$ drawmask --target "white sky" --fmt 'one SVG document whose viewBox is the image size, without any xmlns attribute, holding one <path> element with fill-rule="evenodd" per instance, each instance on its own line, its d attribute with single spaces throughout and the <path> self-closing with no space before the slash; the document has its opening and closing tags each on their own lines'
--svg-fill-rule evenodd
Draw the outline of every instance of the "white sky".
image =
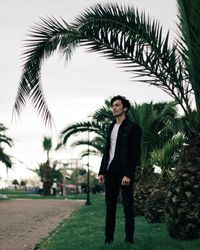
<svg viewBox="0 0 200 250">
<path fill-rule="evenodd" d="M 105 3 L 114 2 L 132 5 L 150 14 L 150 16 L 158 19 L 163 26 L 165 32 L 170 28 L 172 39 L 175 34 L 177 17 L 176 16 L 176 0 L 119 0 L 117 1 L 105 0 L 98 1 L 94 0 L 75 0 L 71 1 L 63 0 L 0 0 L 0 7 L 0 84 L 1 88 L 0 101 L 0 121 L 9 128 L 7 135 L 13 137 L 15 145 L 12 150 L 7 151 L 19 161 L 15 160 L 15 167 L 9 173 L 8 177 L 11 179 L 15 178 L 22 179 L 32 176 L 32 173 L 26 169 L 31 168 L 36 168 L 40 162 L 45 160 L 45 154 L 42 148 L 42 142 L 43 136 L 52 136 L 54 141 L 55 145 L 60 131 L 70 123 L 87 120 L 87 116 L 95 110 L 103 105 L 105 99 L 116 94 L 121 94 L 126 96 L 131 101 L 142 102 L 170 100 L 169 96 L 157 88 L 148 86 L 130 81 L 131 75 L 123 72 L 112 62 L 96 54 L 89 54 L 80 49 L 76 50 L 71 61 L 68 65 L 56 55 L 52 57 L 44 63 L 42 71 L 42 79 L 44 92 L 48 105 L 53 116 L 56 126 L 51 132 L 47 130 L 42 122 L 30 105 L 29 105 L 22 111 L 20 119 L 11 123 L 12 110 L 16 95 L 22 68 L 22 63 L 20 58 L 25 38 L 26 40 L 29 28 L 42 17 L 52 16 L 56 17 L 60 16 L 69 22 L 86 8 L 98 2 Z M 76 151 L 70 149 L 51 155 L 56 160 L 64 159 L 73 157 L 77 155 Z M 5 166 L 0 163 L 0 177 L 7 178 Z M 98 170 L 100 160 L 98 159 L 91 163 L 94 170 Z"/>
</svg>

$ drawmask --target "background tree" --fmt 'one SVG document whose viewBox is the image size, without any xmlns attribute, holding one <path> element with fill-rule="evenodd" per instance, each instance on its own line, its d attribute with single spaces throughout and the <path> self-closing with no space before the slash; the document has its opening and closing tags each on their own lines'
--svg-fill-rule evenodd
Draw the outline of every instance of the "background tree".
<svg viewBox="0 0 200 250">
<path fill-rule="evenodd" d="M 59 169 L 56 169 L 58 165 L 57 162 L 58 161 L 54 161 L 52 166 L 49 166 L 48 172 L 48 176 L 50 184 L 50 190 L 52 185 L 54 180 L 55 180 L 60 183 L 64 182 L 63 181 L 63 175 Z M 36 169 L 29 169 L 32 171 L 37 174 L 40 178 L 40 179 L 43 183 L 43 187 L 46 180 L 46 162 L 44 163 L 40 163 Z M 50 194 L 49 192 L 48 195 Z"/>
<path fill-rule="evenodd" d="M 179 157 L 180 153 L 180 149 L 184 142 L 185 138 L 183 134 L 179 133 L 174 136 L 168 141 L 164 144 L 162 148 L 155 148 L 151 154 L 151 161 L 153 165 L 160 168 L 160 172 L 157 175 L 157 179 L 152 191 L 148 197 L 145 203 L 145 211 L 144 215 L 148 222 L 153 223 L 159 223 L 165 221 L 165 207 L 166 197 L 167 191 L 174 174 Z"/>
<path fill-rule="evenodd" d="M 3 145 L 6 145 L 10 147 L 10 149 L 13 145 L 13 140 L 5 134 L 7 129 L 1 122 L 0 124 L 0 163 L 1 161 L 5 165 L 7 169 L 12 167 L 12 157 L 6 153 L 4 148 Z"/>
<path fill-rule="evenodd" d="M 25 180 L 21 180 L 20 183 L 20 187 L 22 187 L 26 190 L 27 181 Z"/>
<path fill-rule="evenodd" d="M 15 178 L 12 182 L 12 183 L 15 187 L 15 190 L 17 190 L 17 185 L 18 187 L 19 183 Z"/>
<path fill-rule="evenodd" d="M 51 185 L 52 185 L 51 181 L 50 172 L 51 172 L 50 163 L 49 155 L 52 148 L 52 139 L 48 137 L 44 137 L 43 140 L 42 144 L 43 146 L 44 151 L 47 153 L 47 159 L 43 166 L 44 167 L 43 184 L 43 194 L 46 195 L 50 195 L 51 191 Z"/>
<path fill-rule="evenodd" d="M 150 103 L 144 103 L 140 105 L 132 105 L 129 114 L 129 116 L 139 124 L 142 129 L 142 140 L 141 161 L 136 173 L 136 183 L 134 195 L 135 203 L 135 213 L 138 215 L 144 215 L 146 201 L 151 192 L 152 192 L 157 180 L 153 165 L 151 159 L 151 153 L 156 149 L 162 147 L 166 143 L 171 140 L 174 134 L 178 133 L 178 126 L 176 125 L 179 121 L 176 106 L 173 102 L 169 103 L 165 102 L 161 103 L 154 103 L 156 104 Z"/>
<path fill-rule="evenodd" d="M 47 161 L 49 161 L 49 154 L 52 148 L 52 139 L 48 137 L 44 137 L 43 140 L 42 144 L 43 146 L 44 151 L 46 151 L 47 155 Z"/>
</svg>

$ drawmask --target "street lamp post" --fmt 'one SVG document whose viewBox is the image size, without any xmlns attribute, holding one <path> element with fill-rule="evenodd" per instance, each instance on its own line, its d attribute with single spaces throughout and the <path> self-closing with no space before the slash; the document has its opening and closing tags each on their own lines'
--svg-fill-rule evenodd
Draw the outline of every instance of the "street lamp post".
<svg viewBox="0 0 200 250">
<path fill-rule="evenodd" d="M 89 136 L 89 126 L 88 129 L 88 155 L 87 170 L 87 197 L 85 205 L 91 205 L 90 198 L 90 185 L 89 170 L 89 153 L 90 155 L 89 146 L 90 139 Z"/>
</svg>

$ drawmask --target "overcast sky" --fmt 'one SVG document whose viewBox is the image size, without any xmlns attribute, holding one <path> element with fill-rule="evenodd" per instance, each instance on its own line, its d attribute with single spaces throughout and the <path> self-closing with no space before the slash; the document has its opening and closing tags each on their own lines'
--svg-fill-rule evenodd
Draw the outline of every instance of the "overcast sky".
<svg viewBox="0 0 200 250">
<path fill-rule="evenodd" d="M 24 43 L 23 40 L 27 39 L 28 30 L 39 18 L 48 16 L 61 17 L 70 22 L 86 8 L 98 2 L 103 3 L 117 2 L 137 7 L 160 21 L 164 28 L 165 32 L 170 29 L 172 39 L 175 36 L 176 24 L 177 19 L 176 14 L 176 0 L 120 0 L 116 1 L 106 0 L 99 1 L 93 0 L 75 0 L 71 1 L 65 0 L 0 0 L 0 67 L 1 71 L 0 78 L 1 89 L 0 100 L 0 122 L 9 128 L 7 135 L 13 137 L 15 146 L 9 153 L 16 158 L 14 169 L 9 171 L 9 178 L 15 178 L 22 179 L 33 175 L 27 168 L 36 168 L 40 162 L 45 160 L 45 154 L 42 148 L 42 142 L 43 136 L 52 136 L 55 144 L 56 144 L 60 131 L 70 123 L 87 120 L 87 116 L 95 110 L 103 105 L 105 99 L 116 94 L 121 94 L 126 96 L 131 101 L 142 102 L 170 100 L 169 96 L 157 88 L 134 82 L 130 80 L 131 75 L 123 72 L 116 64 L 96 54 L 90 54 L 81 49 L 77 49 L 68 65 L 56 55 L 52 57 L 44 63 L 42 70 L 42 79 L 44 92 L 47 102 L 57 127 L 51 131 L 47 130 L 33 108 L 29 105 L 22 111 L 20 119 L 14 120 L 11 124 L 12 110 L 16 95 L 22 68 L 21 55 Z M 71 149 L 51 156 L 56 160 L 74 157 L 78 154 Z M 6 178 L 6 173 L 5 168 L 0 162 L 0 177 Z M 98 170 L 99 160 L 92 166 L 94 170 Z"/>
</svg>

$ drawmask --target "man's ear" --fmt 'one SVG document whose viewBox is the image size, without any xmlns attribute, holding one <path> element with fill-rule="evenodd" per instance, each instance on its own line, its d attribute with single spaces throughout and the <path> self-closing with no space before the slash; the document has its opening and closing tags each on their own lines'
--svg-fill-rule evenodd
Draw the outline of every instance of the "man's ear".
<svg viewBox="0 0 200 250">
<path fill-rule="evenodd" d="M 122 109 L 126 112 L 128 109 L 129 108 L 125 107 Z"/>
</svg>

